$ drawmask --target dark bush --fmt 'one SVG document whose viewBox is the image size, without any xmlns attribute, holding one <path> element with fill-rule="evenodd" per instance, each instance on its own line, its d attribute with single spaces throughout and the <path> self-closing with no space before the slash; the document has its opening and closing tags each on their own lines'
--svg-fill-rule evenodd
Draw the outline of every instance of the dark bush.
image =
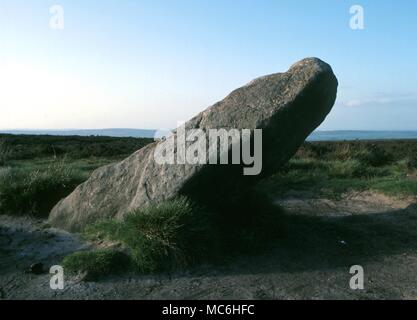
<svg viewBox="0 0 417 320">
<path fill-rule="evenodd" d="M 404 160 L 406 160 L 406 164 L 408 169 L 417 169 L 417 153 L 415 153 L 409 156 Z"/>
<path fill-rule="evenodd" d="M 3 139 L 1 139 L 0 142 L 0 167 L 3 166 L 5 166 L 7 162 L 10 158 L 10 149 L 8 145 L 7 146 L 7 141 Z"/>
<path fill-rule="evenodd" d="M 365 149 L 365 148 L 357 153 L 356 158 L 365 164 L 368 165 L 376 167 L 380 167 L 385 165 L 389 165 L 393 161 L 393 157 L 387 151 L 376 145 L 372 145 L 368 147 L 370 148 Z"/>
</svg>

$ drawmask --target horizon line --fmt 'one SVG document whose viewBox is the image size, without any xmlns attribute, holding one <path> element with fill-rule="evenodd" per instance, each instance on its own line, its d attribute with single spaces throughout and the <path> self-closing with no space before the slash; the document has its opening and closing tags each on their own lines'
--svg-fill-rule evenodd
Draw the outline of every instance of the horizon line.
<svg viewBox="0 0 417 320">
<path fill-rule="evenodd" d="M 95 129 L 89 128 L 58 128 L 60 129 L 54 128 L 43 129 L 37 128 L 18 128 L 8 129 L 0 128 L 0 132 L 4 132 L 9 131 L 9 132 L 16 131 L 95 131 L 116 130 L 120 130 L 155 131 L 162 130 L 160 129 L 134 128 L 128 127 L 124 128 L 120 127 L 96 128 Z M 311 133 L 318 132 L 342 132 L 340 131 L 349 132 L 356 132 L 360 131 L 365 132 L 379 132 L 383 131 L 398 132 L 411 132 L 409 131 L 417 132 L 417 129 L 358 129 L 333 129 L 325 130 L 321 129 L 319 130 L 315 130 Z M 175 130 L 175 127 L 170 129 L 164 129 L 167 130 Z"/>
</svg>

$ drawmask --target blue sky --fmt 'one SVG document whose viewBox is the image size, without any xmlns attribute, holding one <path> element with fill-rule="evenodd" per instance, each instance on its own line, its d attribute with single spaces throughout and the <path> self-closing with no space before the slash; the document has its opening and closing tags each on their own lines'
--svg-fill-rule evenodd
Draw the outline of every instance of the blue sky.
<svg viewBox="0 0 417 320">
<path fill-rule="evenodd" d="M 72 128 L 171 128 L 221 99 L 232 90 L 259 76 L 287 70 L 291 64 L 305 57 L 316 56 L 331 64 L 340 82 L 337 104 L 320 129 L 325 130 L 345 129 L 370 130 L 417 130 L 417 0 L 389 0 L 357 1 L 337 0 L 233 0 L 151 0 L 147 1 L 111 0 L 104 1 L 90 0 L 0 0 L 0 129 L 30 128 L 49 129 Z M 365 30 L 352 30 L 349 26 L 350 6 L 360 4 L 365 10 Z M 54 30 L 49 27 L 50 14 L 49 7 L 60 4 L 64 10 L 64 30 Z"/>
</svg>

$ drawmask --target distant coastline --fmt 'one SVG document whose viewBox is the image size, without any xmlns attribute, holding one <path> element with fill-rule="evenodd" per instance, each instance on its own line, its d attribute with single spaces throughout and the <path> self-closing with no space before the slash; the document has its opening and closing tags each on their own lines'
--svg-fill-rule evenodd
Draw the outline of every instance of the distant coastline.
<svg viewBox="0 0 417 320">
<path fill-rule="evenodd" d="M 338 130 L 334 131 L 316 131 L 311 134 L 307 140 L 310 141 L 339 141 L 370 140 L 394 140 L 417 139 L 417 131 L 377 131 L 343 130 Z"/>
<path fill-rule="evenodd" d="M 390 140 L 417 139 L 417 131 L 382 131 L 340 130 L 335 130 L 333 131 L 315 131 L 308 137 L 307 141 L 337 141 L 370 140 Z M 121 137 L 152 138 L 155 136 L 156 130 L 141 129 L 123 129 L 115 128 L 113 129 L 76 129 L 54 130 L 0 130 L 0 134 L 29 135 L 45 135 L 68 136 L 100 136 Z"/>
<path fill-rule="evenodd" d="M 20 129 L 22 130 L 0 130 L 0 134 L 30 135 L 44 135 L 67 136 L 98 136 L 121 137 L 150 138 L 154 138 L 156 130 L 139 129 L 119 128 L 110 128 L 108 129 L 74 129 L 52 130 Z"/>
</svg>

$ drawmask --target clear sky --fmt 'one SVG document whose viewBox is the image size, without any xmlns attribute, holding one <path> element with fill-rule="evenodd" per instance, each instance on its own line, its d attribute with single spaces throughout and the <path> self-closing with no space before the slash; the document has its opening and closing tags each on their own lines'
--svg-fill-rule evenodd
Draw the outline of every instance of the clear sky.
<svg viewBox="0 0 417 320">
<path fill-rule="evenodd" d="M 0 129 L 123 128 L 171 128 L 221 99 L 232 90 L 259 76 L 287 70 L 290 65 L 304 57 L 316 56 L 331 64 L 340 82 L 338 100 L 335 108 L 320 129 L 417 130 L 417 0 L 357 0 L 353 1 L 341 0 L 146 0 L 0 0 Z M 348 9 L 355 4 L 362 5 L 365 13 L 363 30 L 352 30 L 349 26 L 351 15 Z M 64 10 L 64 30 L 50 28 L 50 6 L 60 4 Z"/>
</svg>

